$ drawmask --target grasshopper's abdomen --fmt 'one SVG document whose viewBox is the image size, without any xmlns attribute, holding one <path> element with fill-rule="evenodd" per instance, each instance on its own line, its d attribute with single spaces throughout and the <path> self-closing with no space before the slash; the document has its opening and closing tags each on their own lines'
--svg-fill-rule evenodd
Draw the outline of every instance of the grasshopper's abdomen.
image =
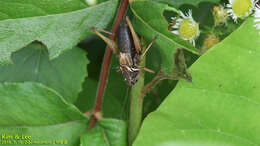
<svg viewBox="0 0 260 146">
<path fill-rule="evenodd" d="M 132 39 L 130 33 L 130 31 L 126 22 L 124 21 L 123 21 L 119 24 L 118 33 L 118 47 L 120 52 L 125 53 L 130 53 L 131 55 L 132 43 Z"/>
</svg>

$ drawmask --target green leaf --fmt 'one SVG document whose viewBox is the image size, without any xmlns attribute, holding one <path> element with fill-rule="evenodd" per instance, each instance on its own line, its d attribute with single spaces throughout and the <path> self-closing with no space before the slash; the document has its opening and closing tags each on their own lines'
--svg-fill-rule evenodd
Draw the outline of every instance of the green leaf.
<svg viewBox="0 0 260 146">
<path fill-rule="evenodd" d="M 95 101 L 96 99 L 96 94 L 98 85 L 98 81 L 91 78 L 87 78 L 84 83 L 83 86 L 83 90 L 84 91 L 80 92 L 78 100 L 75 103 L 76 106 L 83 112 L 89 111 L 93 110 Z M 110 90 L 107 90 L 103 99 L 102 113 L 104 117 L 120 118 L 122 109 L 122 105 L 121 104 L 118 100 L 113 94 Z"/>
<path fill-rule="evenodd" d="M 156 2 L 160 2 L 168 4 L 176 8 L 178 8 L 182 5 L 187 4 L 193 5 L 198 7 L 198 5 L 202 2 L 206 2 L 217 3 L 221 1 L 219 0 L 173 0 L 175 1 L 171 0 L 150 0 Z"/>
<path fill-rule="evenodd" d="M 79 146 L 88 146 L 92 145 L 99 146 L 127 146 L 127 127 L 125 122 L 119 120 L 107 119 L 102 119 L 104 120 L 100 120 L 96 126 L 90 131 L 86 134 L 81 137 L 81 145 Z"/>
<path fill-rule="evenodd" d="M 82 86 L 83 90 L 79 94 L 79 96 L 75 104 L 82 112 L 90 111 L 93 110 L 96 98 L 96 94 L 98 85 L 98 81 L 104 52 L 106 45 L 102 39 L 95 37 L 94 39 L 85 44 L 81 44 L 81 47 L 85 47 L 84 50 L 86 50 L 88 55 L 88 59 L 90 60 L 90 64 L 88 66 L 88 76 L 85 80 Z M 127 91 L 130 92 L 130 86 L 127 90 L 127 86 L 120 72 L 117 72 L 119 65 L 118 58 L 114 55 L 112 55 L 111 67 L 110 67 L 106 90 L 104 94 L 102 106 L 102 113 L 105 118 L 110 118 L 123 119 L 127 116 L 126 107 L 127 105 L 128 95 Z"/>
<path fill-rule="evenodd" d="M 176 11 L 174 8 L 170 7 L 166 4 L 162 4 L 154 2 L 146 1 L 135 1 L 131 3 L 131 8 L 136 18 L 133 23 L 135 29 L 138 33 L 139 34 L 147 39 L 152 40 L 155 35 L 159 34 L 159 38 L 155 41 L 159 48 L 160 48 L 159 51 L 162 58 L 163 58 L 161 66 L 162 66 L 162 70 L 167 73 L 171 73 L 171 72 L 173 65 L 173 55 L 177 48 L 184 48 L 193 53 L 198 54 L 199 54 L 197 49 L 192 46 L 192 45 L 185 41 L 180 39 L 179 37 L 168 31 L 168 23 L 165 19 L 162 13 L 166 10 L 170 10 L 170 11 L 174 10 Z"/>
<path fill-rule="evenodd" d="M 260 141 L 259 137 L 260 133 L 260 108 L 259 104 L 260 100 L 260 80 L 259 76 L 260 72 L 259 66 L 260 50 L 260 38 L 258 32 L 253 26 L 253 18 L 251 17 L 246 21 L 234 32 L 228 37 L 209 51 L 195 62 L 190 69 L 193 79 L 193 83 L 188 83 L 180 81 L 175 89 L 155 112 L 149 115 L 144 121 L 143 126 L 134 146 L 145 145 L 179 145 L 183 146 L 198 145 L 216 146 L 217 145 L 259 145 Z"/>
<path fill-rule="evenodd" d="M 41 126 L 22 126 L 16 127 L 18 126 L 1 127 L 0 125 L 0 131 L 1 139 L 0 141 L 1 145 L 22 146 L 26 146 L 30 145 L 34 146 L 38 145 L 51 146 L 55 145 L 72 146 L 79 146 L 80 140 L 80 136 L 86 132 L 87 132 L 88 121 L 84 120 L 79 120 L 81 121 L 75 121 L 58 124 L 53 125 Z M 29 139 L 22 139 L 26 137 Z M 11 136 L 8 138 L 6 137 Z M 38 115 L 37 118 L 39 117 Z"/>
<path fill-rule="evenodd" d="M 11 19 L 40 16 L 50 14 L 55 14 L 64 13 L 77 10 L 86 8 L 86 3 L 82 0 L 61 0 L 57 1 L 49 0 L 42 1 L 36 0 L 0 0 L 1 10 L 0 16 L 0 20 Z M 14 8 L 16 9 L 11 9 Z"/>
<path fill-rule="evenodd" d="M 105 138 L 107 144 L 114 146 L 126 146 L 127 144 L 126 136 L 127 132 L 126 123 L 122 121 L 118 120 L 106 119 L 100 120 L 93 130 L 89 131 L 86 129 L 89 123 L 82 113 L 71 104 L 65 102 L 65 100 L 53 90 L 41 84 L 37 83 L 25 82 L 27 83 L 6 83 L 0 84 L 0 110 L 5 112 L 1 113 L 0 124 L 1 144 L 9 145 L 26 145 L 30 144 L 34 145 L 43 144 L 50 146 L 57 144 L 61 145 L 78 146 L 81 135 L 85 134 L 81 139 L 83 145 L 100 145 L 96 139 L 101 138 Z M 98 137 L 96 136 L 101 132 L 103 134 Z M 96 133 L 95 129 L 99 129 Z M 27 139 L 23 138 L 27 137 Z"/>
<path fill-rule="evenodd" d="M 7 6 L 3 9 L 1 4 L 0 23 L 0 63 L 3 64 L 10 63 L 10 59 L 11 53 L 27 45 L 33 41 L 38 40 L 47 46 L 51 60 L 61 54 L 60 53 L 73 47 L 80 41 L 87 37 L 90 33 L 90 27 L 95 26 L 103 29 L 110 21 L 113 17 L 115 13 L 117 5 L 117 0 L 113 0 L 91 7 L 86 8 L 82 2 L 75 0 L 71 1 L 67 0 L 61 0 L 54 2 L 50 0 L 46 1 L 38 0 L 25 0 L 21 1 L 17 0 L 13 1 L 9 0 L 1 0 L 0 3 Z M 5 11 L 6 7 L 9 9 Z M 61 8 L 56 9 L 57 7 Z"/>
<path fill-rule="evenodd" d="M 79 136 L 87 131 L 88 120 L 84 116 L 78 109 L 71 104 L 65 102 L 63 98 L 53 90 L 41 84 L 37 83 L 25 82 L 27 83 L 6 83 L 0 84 L 0 107 L 1 113 L 0 124 L 1 144 L 7 144 L 11 141 L 13 145 L 26 145 L 30 144 L 34 145 L 45 142 L 47 146 L 53 146 L 57 142 L 67 142 L 69 146 L 79 146 Z M 31 136 L 31 139 L 22 139 L 22 135 L 25 136 Z M 13 136 L 13 138 L 3 138 L 3 135 Z M 18 139 L 14 137 L 17 135 L 21 138 Z"/>
<path fill-rule="evenodd" d="M 84 79 L 87 74 L 86 67 L 89 62 L 86 57 L 86 53 L 78 48 L 75 48 L 64 53 L 59 57 L 54 60 L 50 61 L 48 57 L 48 53 L 46 49 L 42 44 L 34 43 L 14 53 L 12 57 L 13 64 L 2 66 L 0 66 L 0 70 L 1 74 L 0 78 L 0 82 L 17 82 L 32 81 L 39 82 L 49 87 L 54 89 L 62 95 L 67 101 L 72 102 L 76 101 L 77 95 L 81 89 L 81 85 Z"/>
<path fill-rule="evenodd" d="M 0 126 L 37 126 L 50 125 L 72 121 L 85 119 L 84 117 L 77 108 L 71 104 L 67 103 L 58 93 L 51 89 L 41 84 L 35 83 L 27 82 L 25 83 L 6 83 L 0 84 L 0 110 L 5 111 L 1 113 Z"/>
</svg>

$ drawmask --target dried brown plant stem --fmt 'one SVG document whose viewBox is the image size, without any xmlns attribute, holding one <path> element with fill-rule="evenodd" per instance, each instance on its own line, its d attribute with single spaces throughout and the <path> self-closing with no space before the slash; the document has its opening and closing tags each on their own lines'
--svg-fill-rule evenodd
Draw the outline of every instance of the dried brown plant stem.
<svg viewBox="0 0 260 146">
<path fill-rule="evenodd" d="M 162 80 L 167 79 L 174 80 L 174 77 L 172 75 L 168 75 L 161 71 L 159 71 L 156 76 L 151 80 L 153 81 L 151 81 L 144 86 L 141 91 L 140 98 L 143 99 L 146 95 L 148 93 Z"/>
<path fill-rule="evenodd" d="M 100 77 L 99 78 L 99 82 L 96 96 L 96 100 L 95 105 L 92 116 L 91 115 L 91 120 L 90 124 L 88 128 L 89 130 L 93 128 L 96 124 L 98 120 L 94 115 L 96 114 L 94 113 L 100 113 L 101 111 L 104 93 L 105 91 L 106 83 L 111 62 L 112 52 L 112 50 L 107 46 L 103 60 Z M 123 19 L 126 13 L 128 7 L 129 1 L 127 0 L 122 0 L 120 6 L 118 10 L 117 15 L 114 21 L 112 30 L 112 34 L 117 34 L 118 26 L 119 22 Z M 110 39 L 115 40 L 116 36 L 117 35 L 110 35 Z"/>
</svg>

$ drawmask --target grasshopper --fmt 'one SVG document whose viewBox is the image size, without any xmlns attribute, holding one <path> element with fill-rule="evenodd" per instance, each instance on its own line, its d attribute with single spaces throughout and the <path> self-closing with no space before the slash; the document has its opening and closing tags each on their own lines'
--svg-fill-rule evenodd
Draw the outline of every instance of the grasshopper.
<svg viewBox="0 0 260 146">
<path fill-rule="evenodd" d="M 92 26 L 91 31 L 97 35 L 102 39 L 103 39 L 108 46 L 112 49 L 113 53 L 117 55 L 119 59 L 119 65 L 120 63 L 119 72 L 120 70 L 126 83 L 130 86 L 134 85 L 138 80 L 140 75 L 140 70 L 143 70 L 151 73 L 155 72 L 145 67 L 139 65 L 142 60 L 155 41 L 157 39 L 158 35 L 155 37 L 147 47 L 144 52 L 142 52 L 142 48 L 139 37 L 137 35 L 134 30 L 132 25 L 128 17 L 126 15 L 126 17 L 123 21 L 119 23 L 119 26 L 117 36 L 117 42 L 106 37 L 102 34 L 99 32 L 102 32 L 114 35 L 114 34 L 102 29 L 93 27 Z"/>
</svg>

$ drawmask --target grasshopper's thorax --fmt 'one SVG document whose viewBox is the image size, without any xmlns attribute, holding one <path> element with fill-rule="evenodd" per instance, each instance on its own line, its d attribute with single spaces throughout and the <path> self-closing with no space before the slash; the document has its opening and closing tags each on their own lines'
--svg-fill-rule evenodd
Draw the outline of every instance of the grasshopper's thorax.
<svg viewBox="0 0 260 146">
<path fill-rule="evenodd" d="M 124 53 L 120 52 L 119 57 L 120 66 L 120 70 L 122 74 L 124 79 L 129 86 L 134 85 L 137 81 L 139 78 L 139 74 L 140 74 L 139 70 L 135 65 L 133 61 L 132 57 L 130 53 Z"/>
<path fill-rule="evenodd" d="M 138 80 L 140 75 L 140 72 L 138 68 L 131 67 L 124 65 L 120 65 L 120 70 L 126 83 L 130 86 L 134 85 Z"/>
<path fill-rule="evenodd" d="M 130 67 L 134 66 L 133 65 L 133 63 L 132 58 L 130 53 L 124 53 L 120 52 L 119 57 L 119 61 L 120 65 L 126 65 Z"/>
</svg>

